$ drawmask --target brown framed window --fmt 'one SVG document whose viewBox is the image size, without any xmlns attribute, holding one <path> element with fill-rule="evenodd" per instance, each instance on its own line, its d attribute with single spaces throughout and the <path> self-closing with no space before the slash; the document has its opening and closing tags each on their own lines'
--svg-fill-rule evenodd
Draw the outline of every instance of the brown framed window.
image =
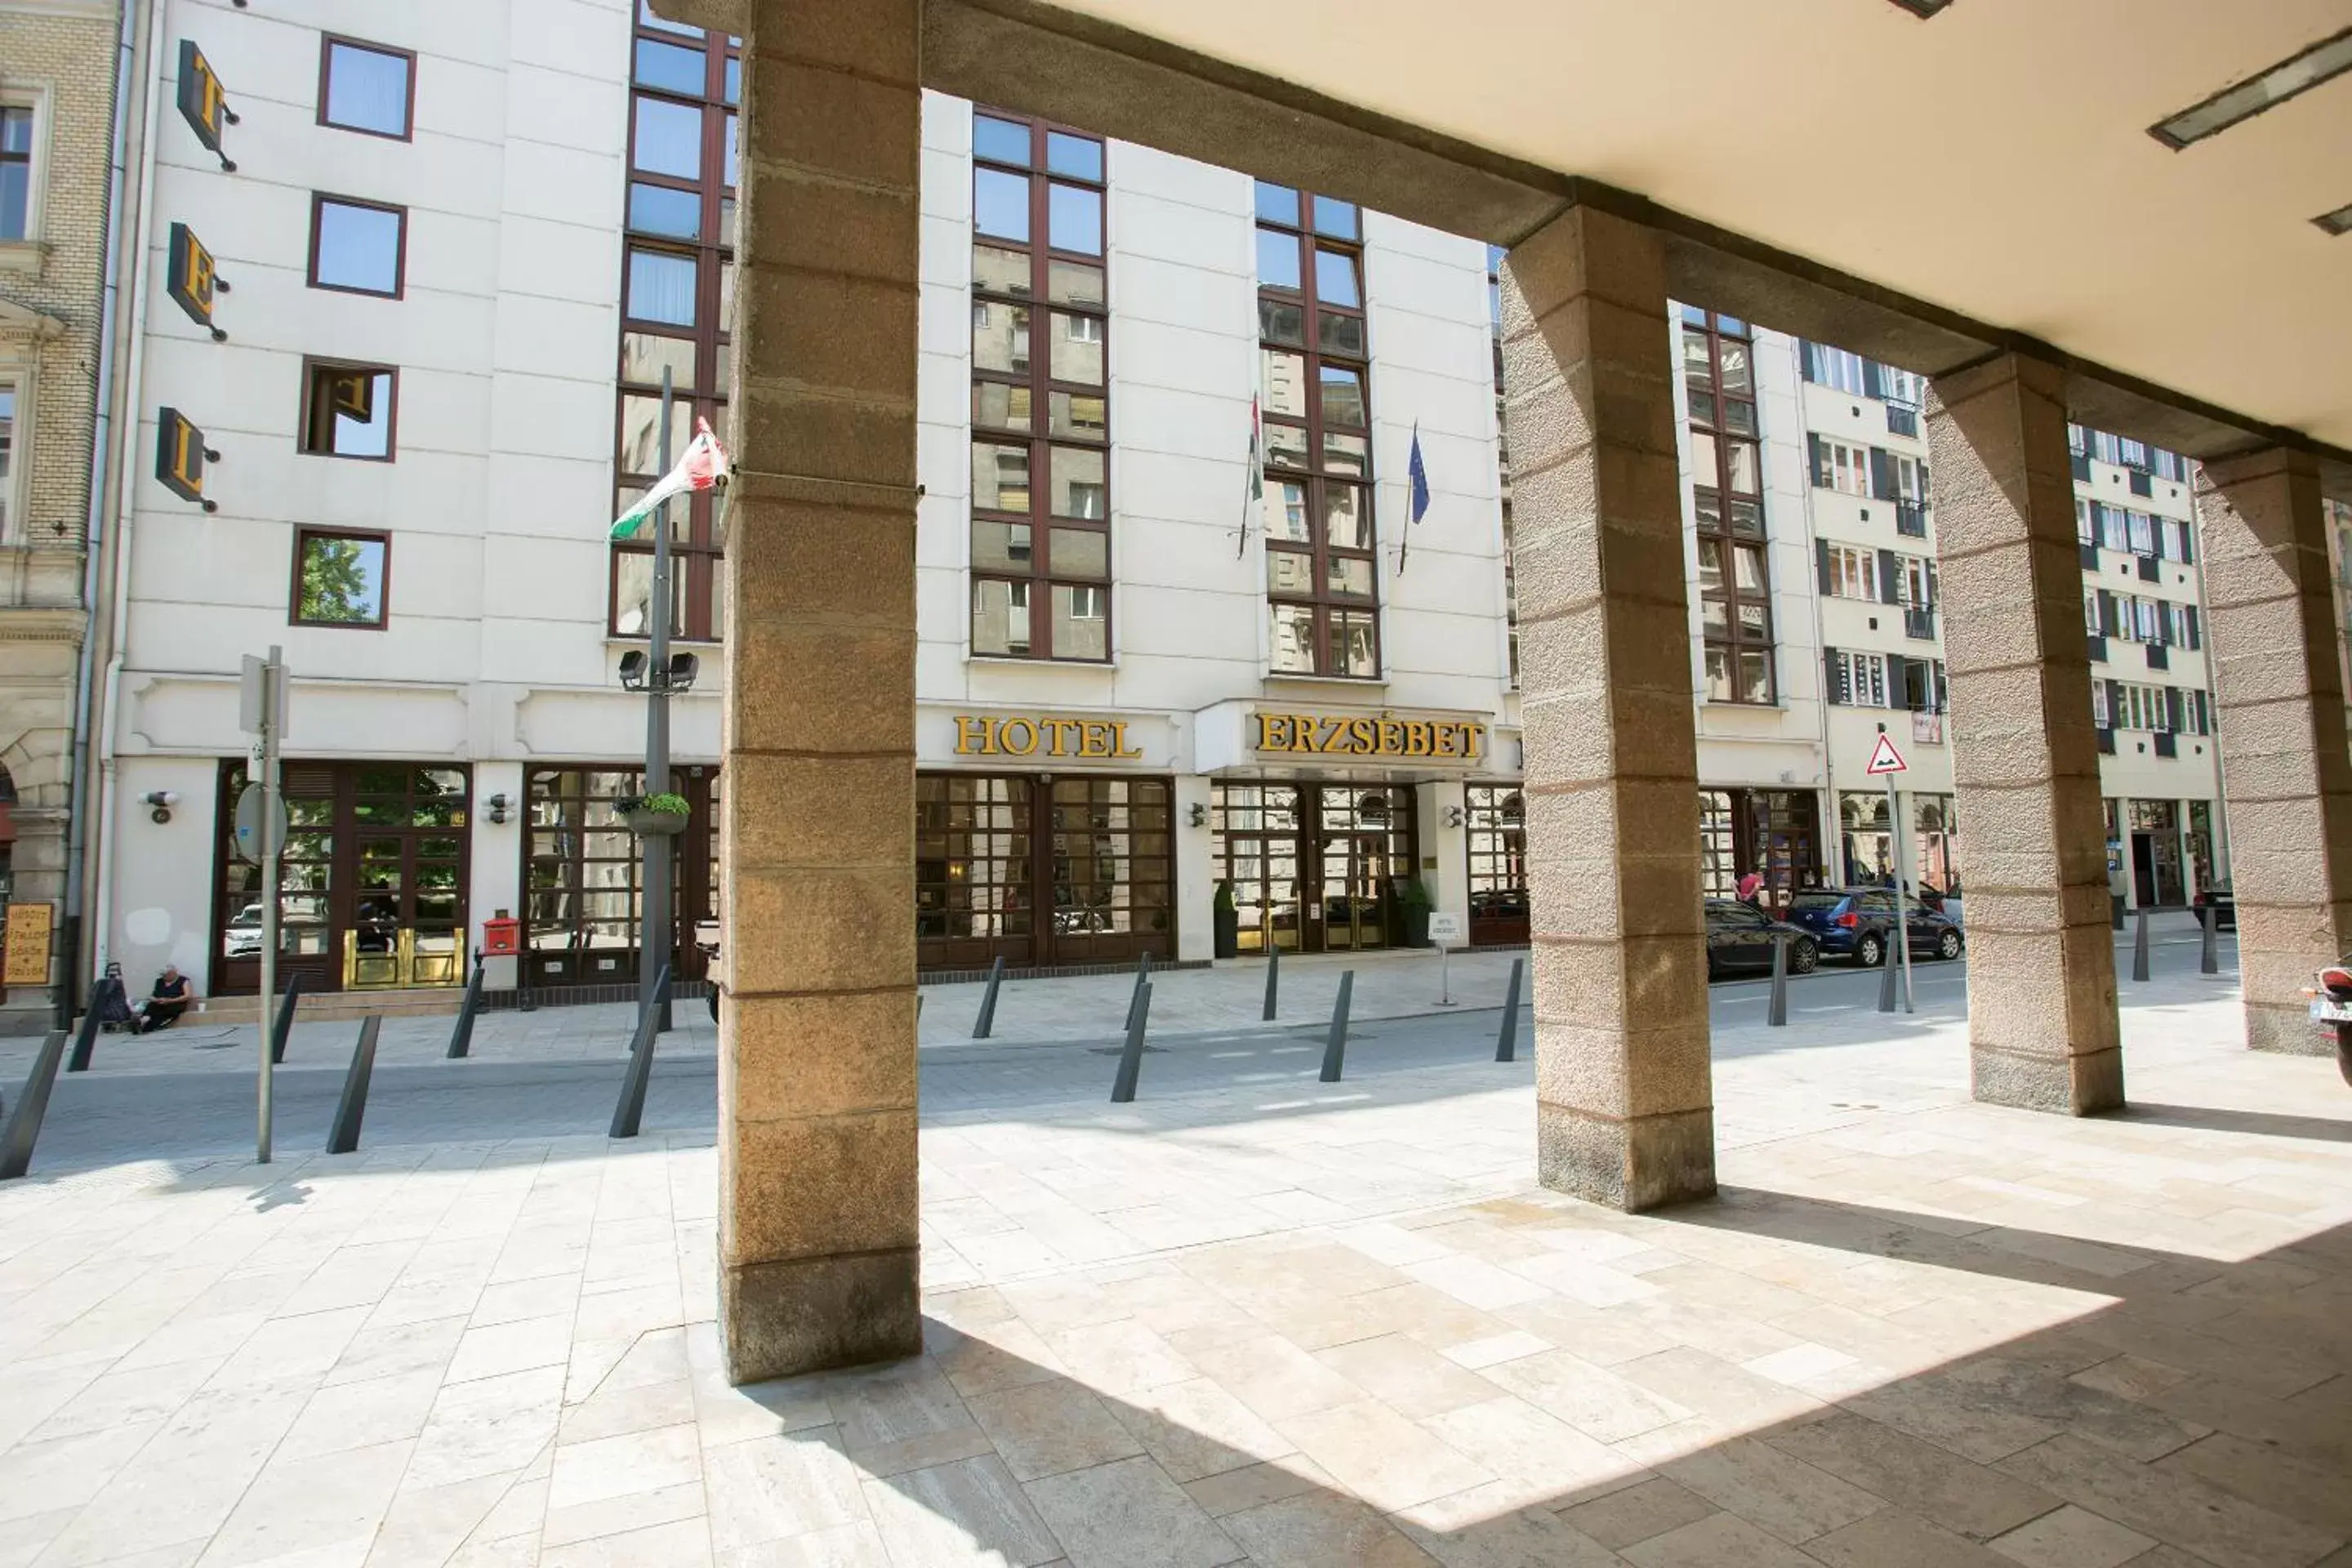
<svg viewBox="0 0 2352 1568">
<path fill-rule="evenodd" d="M 329 35 L 322 37 L 318 112 L 320 124 L 397 140 L 413 138 L 415 57 L 411 51 Z"/>
<path fill-rule="evenodd" d="M 1111 657 L 1107 289 L 1104 265 L 1105 150 L 1100 138 L 982 109 L 974 114 L 971 448 L 971 652 L 979 656 L 1103 662 Z"/>
<path fill-rule="evenodd" d="M 674 390 L 668 447 L 674 462 L 703 418 L 724 443 L 728 437 L 740 58 L 729 39 L 656 17 L 642 6 L 635 38 L 622 288 L 623 322 L 618 353 L 614 514 L 625 510 L 662 474 L 660 392 L 665 370 Z M 686 640 L 718 640 L 724 634 L 718 513 L 709 491 L 672 501 L 672 635 Z M 608 630 L 615 637 L 649 637 L 653 562 L 651 538 L 614 545 L 609 577 Z"/>
<path fill-rule="evenodd" d="M 1265 471 L 1263 510 L 1273 669 L 1278 673 L 1362 678 L 1379 677 L 1377 533 L 1373 512 L 1361 215 L 1355 205 L 1260 181 L 1255 191 Z"/>
<path fill-rule="evenodd" d="M 395 457 L 398 372 L 395 367 L 305 358 L 302 368 L 302 403 L 299 448 L 304 454 L 389 462 Z"/>
<path fill-rule="evenodd" d="M 1747 322 L 1683 305 L 1680 335 L 1685 386 L 1688 395 L 1706 701 L 1769 705 L 1778 700 L 1752 335 Z"/>
<path fill-rule="evenodd" d="M 381 531 L 300 528 L 296 531 L 289 619 L 293 625 L 380 630 L 387 622 L 391 535 Z"/>
<path fill-rule="evenodd" d="M 321 193 L 313 193 L 308 283 L 312 288 L 399 299 L 404 291 L 405 207 Z"/>
</svg>

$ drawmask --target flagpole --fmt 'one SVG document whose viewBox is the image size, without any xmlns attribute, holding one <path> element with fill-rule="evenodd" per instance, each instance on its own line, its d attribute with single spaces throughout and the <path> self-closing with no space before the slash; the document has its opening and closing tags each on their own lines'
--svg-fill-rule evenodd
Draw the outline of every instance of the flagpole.
<svg viewBox="0 0 2352 1568">
<path fill-rule="evenodd" d="M 669 681 L 672 590 L 670 503 L 666 498 L 654 510 L 655 542 L 650 613 L 650 644 L 646 679 L 647 718 L 644 795 L 649 797 L 670 791 Z M 670 909 L 674 870 L 673 835 L 649 832 L 639 837 L 644 848 L 643 919 L 639 947 L 640 1016 L 647 1006 L 658 1005 L 657 1031 L 669 1031 L 674 1022 L 667 996 L 656 996 L 659 973 L 675 960 L 674 923 Z M 663 372 L 658 437 L 658 470 L 667 477 L 672 465 L 671 423 L 674 396 L 671 369 Z"/>
</svg>

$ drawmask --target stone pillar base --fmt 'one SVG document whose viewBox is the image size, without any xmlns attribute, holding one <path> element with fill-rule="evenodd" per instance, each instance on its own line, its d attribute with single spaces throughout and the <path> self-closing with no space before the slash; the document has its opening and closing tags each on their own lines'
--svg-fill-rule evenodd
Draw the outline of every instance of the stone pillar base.
<svg viewBox="0 0 2352 1568">
<path fill-rule="evenodd" d="M 902 1249 L 721 1267 L 718 1321 L 729 1381 L 738 1385 L 816 1371 L 913 1356 L 921 1350 L 919 1248 Z"/>
<path fill-rule="evenodd" d="M 1706 1108 L 1622 1121 L 1580 1112 L 1559 1102 L 1538 1102 L 1538 1180 L 1548 1188 L 1627 1212 L 1639 1212 L 1712 1196 L 1716 1191 L 1712 1111 Z"/>
<path fill-rule="evenodd" d="M 2044 1112 L 2081 1116 L 2117 1110 L 2125 1105 L 2123 1059 L 2119 1047 L 2068 1058 L 2020 1053 L 1971 1045 L 1972 1098 L 1981 1102 Z"/>
<path fill-rule="evenodd" d="M 2262 1003 L 2251 999 L 2244 1002 L 2243 1012 L 2247 1046 L 2252 1049 L 2285 1055 L 2332 1057 L 2337 1053 L 2332 1028 L 2311 1018 L 2306 1006 Z"/>
</svg>

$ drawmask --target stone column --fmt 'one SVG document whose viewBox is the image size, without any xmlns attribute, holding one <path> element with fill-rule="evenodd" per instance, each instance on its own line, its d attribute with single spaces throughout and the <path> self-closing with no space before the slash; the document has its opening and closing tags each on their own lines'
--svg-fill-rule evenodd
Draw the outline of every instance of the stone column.
<svg viewBox="0 0 2352 1568">
<path fill-rule="evenodd" d="M 2079 1115 L 2121 1106 L 2123 1085 L 2099 766 L 2087 656 L 2062 370 L 2045 362 L 2005 353 L 1932 383 L 1927 415 L 1939 552 L 1957 813 L 1964 827 L 1970 1050 L 1974 1097 L 1990 1102 Z"/>
<path fill-rule="evenodd" d="M 738 465 L 726 550 L 726 695 L 721 851 L 727 1001 L 722 1009 L 719 1101 L 720 1328 L 730 1375 L 738 1383 L 917 1352 L 919 1337 L 912 860 L 919 0 L 758 0 L 748 16 L 731 419 Z"/>
<path fill-rule="evenodd" d="M 2317 969 L 2343 953 L 2352 934 L 2352 783 L 2324 512 L 2316 466 L 2306 455 L 2267 450 L 2200 466 L 2196 490 L 2216 691 L 2221 779 L 2229 823 L 2247 1043 L 2253 1048 L 2318 1054 L 2333 1049 L 2328 1036 L 2310 1021 L 2302 991 Z"/>
<path fill-rule="evenodd" d="M 1512 249 L 1504 279 L 1506 421 L 1512 462 L 1515 570 L 1520 614 L 1528 852 L 1533 909 L 1539 1175 L 1546 1186 L 1632 1211 L 1706 1195 L 1715 1189 L 1709 1033 L 1704 957 L 1692 665 L 1672 384 L 1675 372 L 1661 237 L 1614 216 L 1580 206 Z"/>
</svg>

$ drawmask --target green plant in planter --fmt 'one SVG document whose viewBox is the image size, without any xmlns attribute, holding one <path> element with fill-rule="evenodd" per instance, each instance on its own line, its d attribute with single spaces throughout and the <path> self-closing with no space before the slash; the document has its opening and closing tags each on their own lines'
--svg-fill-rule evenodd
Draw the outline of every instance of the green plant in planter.
<svg viewBox="0 0 2352 1568">
<path fill-rule="evenodd" d="M 1399 879 L 1399 900 L 1402 909 L 1409 912 L 1414 911 L 1426 912 L 1433 909 L 1433 900 L 1425 884 L 1417 876 Z"/>
<path fill-rule="evenodd" d="M 682 817 L 689 815 L 691 808 L 687 799 L 680 795 L 673 793 L 661 793 L 643 797 L 634 803 L 633 808 Z"/>
<path fill-rule="evenodd" d="M 1233 913 L 1237 910 L 1233 883 L 1230 879 L 1221 879 L 1216 882 L 1213 898 L 1213 909 L 1221 913 Z"/>
</svg>

